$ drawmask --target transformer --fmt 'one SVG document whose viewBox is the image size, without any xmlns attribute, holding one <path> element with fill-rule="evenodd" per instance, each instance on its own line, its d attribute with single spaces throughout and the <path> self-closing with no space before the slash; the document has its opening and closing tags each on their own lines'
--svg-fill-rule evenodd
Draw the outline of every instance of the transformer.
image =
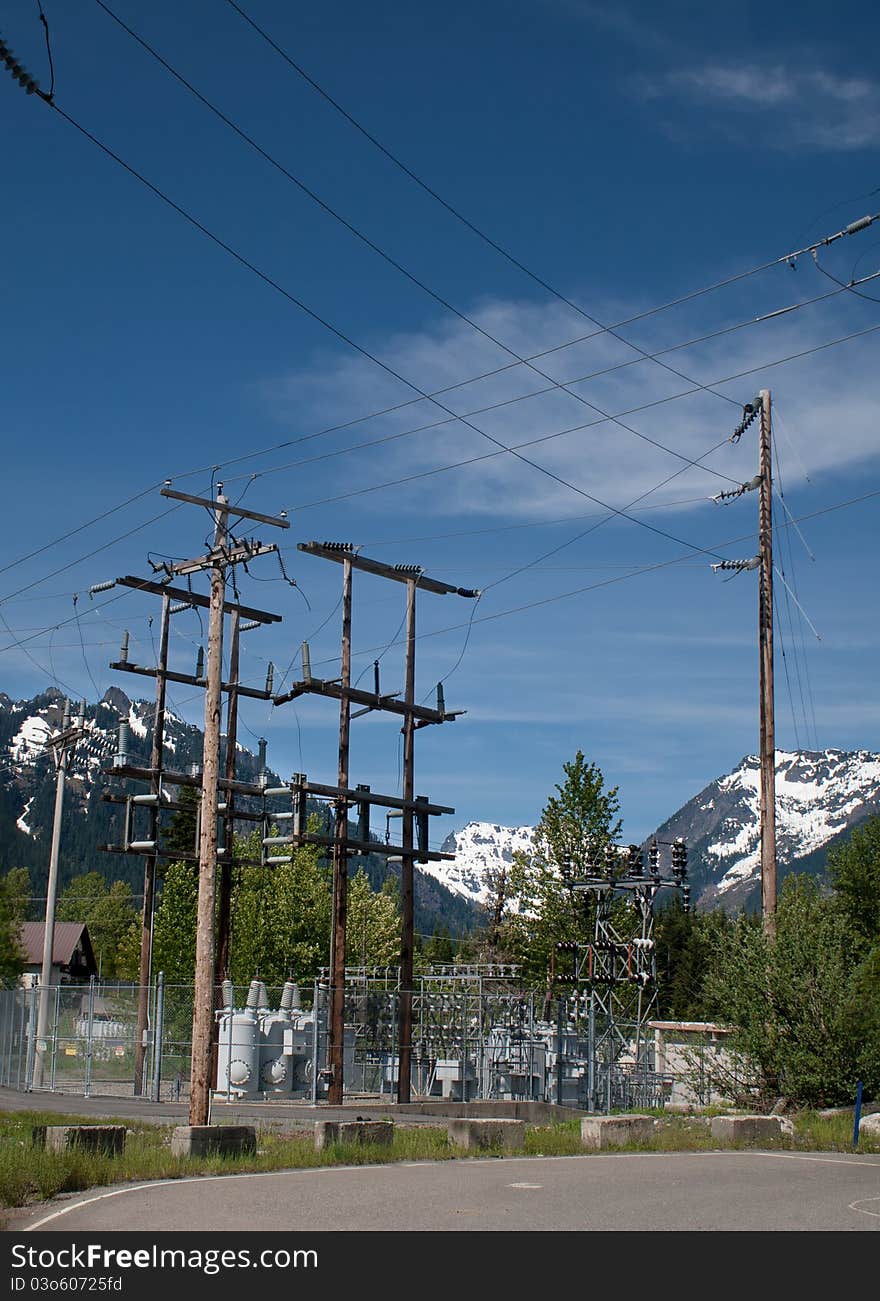
<svg viewBox="0 0 880 1301">
<path fill-rule="evenodd" d="M 316 1037 L 315 1014 L 301 1009 L 299 988 L 293 980 L 285 983 L 277 1010 L 271 1009 L 265 983 L 255 980 L 250 985 L 245 1008 L 235 1009 L 233 987 L 227 980 L 223 986 L 224 1007 L 217 1015 L 219 1025 L 215 1096 L 225 1101 L 238 1100 L 252 1101 L 260 1099 L 321 1097 L 327 1088 L 321 1072 L 315 1082 L 314 1059 Z M 354 1031 L 347 1026 L 345 1046 L 347 1070 L 353 1061 Z"/>
</svg>

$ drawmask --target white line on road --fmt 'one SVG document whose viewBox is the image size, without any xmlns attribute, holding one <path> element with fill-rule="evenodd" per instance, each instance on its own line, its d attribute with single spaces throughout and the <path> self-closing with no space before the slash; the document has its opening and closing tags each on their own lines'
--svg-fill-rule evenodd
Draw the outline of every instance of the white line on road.
<svg viewBox="0 0 880 1301">
<path fill-rule="evenodd" d="M 202 1175 L 175 1179 L 155 1180 L 139 1184 L 126 1185 L 100 1194 L 74 1201 L 23 1229 L 24 1233 L 34 1231 L 71 1212 L 103 1200 L 157 1187 L 242 1179 L 259 1179 L 288 1174 L 303 1176 L 356 1171 L 362 1172 L 391 1169 L 404 1163 L 389 1163 L 385 1165 L 330 1166 L 218 1175 Z M 637 1152 L 621 1153 L 595 1153 L 575 1154 L 551 1158 L 527 1157 L 502 1157 L 505 1163 L 551 1159 L 562 1162 L 579 1161 L 624 1160 L 641 1157 L 678 1155 L 707 1157 L 718 1156 L 755 1156 L 861 1166 L 880 1166 L 880 1162 L 860 1158 L 813 1156 L 797 1153 L 750 1151 L 704 1151 L 675 1154 Z M 498 1164 L 499 1158 L 468 1159 L 468 1165 Z M 446 1166 L 448 1161 L 405 1163 L 410 1167 L 425 1165 Z"/>
</svg>

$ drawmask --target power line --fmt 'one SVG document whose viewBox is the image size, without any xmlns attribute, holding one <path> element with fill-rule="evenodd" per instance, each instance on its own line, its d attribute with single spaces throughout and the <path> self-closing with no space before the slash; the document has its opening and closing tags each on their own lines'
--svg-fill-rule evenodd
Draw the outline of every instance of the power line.
<svg viewBox="0 0 880 1301">
<path fill-rule="evenodd" d="M 230 7 L 304 80 L 347 121 L 390 161 L 417 185 L 481 240 L 533 281 L 561 302 L 595 326 L 603 333 L 609 333 L 625 345 L 637 351 L 642 351 L 636 344 L 614 332 L 614 328 L 605 325 L 535 272 L 473 222 L 429 184 L 370 132 L 253 20 L 247 12 L 234 0 L 226 0 Z M 831 243 L 844 236 L 865 228 L 880 217 L 878 213 L 852 223 L 842 231 L 805 248 L 782 256 L 747 274 L 752 274 L 784 262 L 794 265 L 800 255 Z M 703 389 L 728 402 L 734 401 L 726 395 L 717 393 L 709 386 L 700 385 Z M 682 378 L 688 377 L 660 362 L 668 370 Z M 727 279 L 726 284 L 745 277 L 741 275 Z M 675 302 L 688 301 L 686 296 Z"/>
<path fill-rule="evenodd" d="M 0 574 L 4 573 L 58 545 L 97 523 L 100 522 L 158 489 L 164 481 L 160 480 L 141 491 L 129 497 L 106 511 L 46 543 L 30 552 L 0 567 Z M 11 598 L 7 597 L 4 601 Z"/>
<path fill-rule="evenodd" d="M 72 561 L 31 582 L 0 598 L 0 606 L 5 603 L 58 575 L 69 570 L 86 561 L 164 518 L 181 508 L 178 504 L 160 512 L 151 518 Z M 81 530 L 72 530 L 76 532 Z"/>
<path fill-rule="evenodd" d="M 257 477 L 262 477 L 378 446 L 455 423 L 459 416 L 429 422 L 307 458 L 301 458 L 257 472 L 228 477 L 225 482 L 233 483 L 244 477 L 250 482 Z M 735 323 L 727 327 L 661 350 L 653 356 L 702 343 L 834 297 L 841 293 L 843 289 L 836 289 L 813 298 L 764 315 Z M 495 402 L 463 413 L 470 418 L 489 413 L 558 391 L 563 383 L 553 383 L 549 387 Z M 659 403 L 655 401 L 572 428 L 569 432 L 595 427 L 609 420 L 619 422 L 619 417 L 645 410 Z M 299 445 L 374 417 L 364 417 L 349 424 L 311 433 L 286 442 L 285 446 Z M 637 359 L 565 381 L 569 384 L 581 383 L 625 367 L 641 364 Z M 639 432 L 638 437 L 690 465 L 697 465 L 682 453 Z M 701 390 L 698 386 L 660 399 L 663 403 L 694 395 Z M 729 482 L 736 482 L 721 472 L 709 469 L 710 473 Z M 863 279 L 860 283 L 880 277 L 878 272 Z M 719 384 L 729 381 L 723 379 L 713 382 Z"/>
<path fill-rule="evenodd" d="M 684 555 L 639 568 L 629 573 L 620 575 L 515 607 L 484 616 L 472 622 L 481 623 L 496 620 L 544 606 L 653 572 L 685 563 L 697 552 L 690 548 Z M 800 523 L 880 497 L 880 487 L 850 499 L 811 512 L 797 518 Z M 425 639 L 463 630 L 467 627 L 467 622 L 453 625 L 417 634 L 417 639 Z M 718 543 L 719 547 L 729 547 L 754 538 L 756 533 L 752 532 Z M 373 654 L 377 648 L 373 647 L 351 653 L 353 658 Z M 337 662 L 338 657 L 328 657 L 320 661 L 313 661 L 313 667 L 318 664 L 331 664 Z M 789 525 L 781 524 L 776 529 L 785 529 Z"/>
<path fill-rule="evenodd" d="M 413 284 L 483 337 L 544 379 L 550 380 L 551 376 L 532 362 L 525 359 L 413 273 L 324 200 L 310 187 L 261 146 L 244 130 L 198 90 L 147 42 L 125 23 L 101 0 L 95 0 L 96 4 L 181 84 L 240 138 L 329 215 Z M 700 382 L 628 341 L 622 336 L 609 331 L 617 339 L 640 354 L 642 360 L 652 360 L 659 366 L 689 383 L 705 388 Z M 621 424 L 564 382 L 554 382 L 553 387 L 563 391 L 585 406 Z M 638 431 L 621 423 L 622 428 L 640 438 L 645 437 Z M 715 395 L 736 406 L 734 399 L 711 390 Z M 593 325 L 602 325 L 592 317 L 586 316 Z M 648 440 L 658 446 L 663 446 L 654 440 Z"/>
<path fill-rule="evenodd" d="M 297 503 L 296 510 L 301 511 L 396 486 L 486 460 L 502 454 L 502 452 L 490 452 L 386 482 L 305 503 Z M 755 374 L 771 368 L 805 358 L 827 349 L 877 332 L 880 328 L 879 323 L 848 334 L 736 373 L 716 382 L 723 383 Z M 593 427 L 604 422 L 599 420 L 574 426 L 519 443 L 516 448 L 532 446 Z M 655 399 L 624 414 L 645 410 L 676 400 L 690 394 L 683 392 L 668 397 Z"/>
<path fill-rule="evenodd" d="M 224 251 L 299 308 L 350 347 L 425 398 L 430 395 L 386 363 L 382 361 L 287 290 L 275 280 L 210 230 L 192 214 L 178 204 L 73 118 L 53 102 L 50 106 L 98 148 Z M 607 504 L 580 489 L 541 465 L 520 454 L 432 397 L 436 405 L 486 440 L 509 452 L 541 474 L 611 509 Z M 864 228 L 865 223 L 870 224 L 875 218 L 865 218 L 862 223 L 853 223 L 853 227 Z M 826 244 L 846 233 L 850 233 L 849 229 L 833 237 L 827 238 L 820 243 Z M 614 419 L 596 407 L 592 407 L 604 417 Z M 638 437 L 642 436 L 628 426 L 623 426 Z"/>
<path fill-rule="evenodd" d="M 99 6 L 207 107 L 244 140 L 320 206 L 408 279 L 432 298 L 488 340 L 514 358 L 517 363 L 526 365 L 542 378 L 550 380 L 550 376 L 531 362 L 527 362 L 501 341 L 412 274 L 318 196 L 297 177 L 269 154 L 210 101 L 199 92 L 145 41 L 114 14 L 102 0 L 94 0 Z M 71 117 L 53 105 L 64 117 L 107 153 L 150 188 L 152 192 L 162 198 L 240 262 L 276 288 L 345 342 L 395 378 L 406 384 L 424 398 L 428 398 L 428 393 L 388 364 L 383 362 L 310 308 L 301 300 L 288 293 L 225 242 L 216 237 L 206 227 L 100 142 Z M 582 405 L 617 424 L 636 437 L 645 439 L 657 447 L 662 445 L 614 417 L 563 383 L 557 386 Z M 498 446 L 504 446 L 500 441 L 462 416 L 458 415 L 434 397 L 432 401 L 451 416 Z M 664 362 L 658 361 L 658 365 L 702 389 L 703 385 Z M 536 470 L 560 482 L 565 482 L 546 468 L 525 458 L 519 458 Z M 724 400 L 736 404 L 734 400 L 724 395 Z M 622 336 L 614 335 L 622 342 L 627 342 Z M 600 324 L 589 317 L 592 324 Z M 576 491 L 575 485 L 567 484 Z M 629 345 L 637 351 L 636 345 Z"/>
</svg>

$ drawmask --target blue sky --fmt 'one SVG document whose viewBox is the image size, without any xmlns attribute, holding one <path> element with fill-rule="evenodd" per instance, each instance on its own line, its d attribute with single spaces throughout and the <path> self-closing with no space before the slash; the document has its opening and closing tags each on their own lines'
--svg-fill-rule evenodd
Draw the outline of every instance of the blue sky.
<svg viewBox="0 0 880 1301">
<path fill-rule="evenodd" d="M 152 662 L 150 599 L 112 592 L 89 599 L 88 585 L 122 573 L 148 573 L 147 555 L 195 555 L 205 536 L 205 519 L 145 491 L 169 476 L 182 491 L 211 493 L 212 471 L 253 509 L 290 512 L 284 563 L 302 591 L 290 590 L 270 556 L 240 578 L 241 599 L 284 614 L 281 628 L 248 634 L 242 675 L 259 685 L 272 659 L 278 683 L 303 638 L 310 638 L 314 672 L 337 674 L 339 568 L 295 551 L 300 539 L 346 539 L 381 561 L 419 563 L 433 576 L 485 591 L 475 611 L 457 596 L 419 598 L 418 696 L 444 677 L 447 706 L 469 711 L 453 725 L 417 733 L 417 789 L 458 811 L 435 826 L 432 840 L 470 819 L 532 824 L 578 747 L 619 787 L 626 838 L 638 839 L 757 745 L 756 577 L 722 578 L 710 561 L 755 554 L 756 495 L 722 506 L 708 499 L 757 470 L 757 430 L 723 443 L 759 387 L 772 389 L 779 476 L 778 529 L 777 740 L 780 747 L 880 749 L 876 684 L 878 496 L 836 511 L 827 509 L 880 489 L 877 417 L 880 304 L 838 289 L 805 255 L 658 313 L 651 309 L 774 260 L 880 208 L 880 85 L 874 61 L 880 18 L 865 2 L 827 6 L 733 5 L 545 3 L 293 7 L 270 0 L 241 6 L 308 75 L 434 191 L 537 278 L 501 255 L 389 160 L 270 47 L 225 0 L 111 2 L 111 9 L 278 162 L 409 274 L 392 267 L 219 121 L 91 0 L 47 3 L 59 107 L 286 292 L 273 288 L 200 233 L 35 96 L 0 80 L 4 161 L 1 431 L 6 482 L 0 616 L 0 688 L 24 697 L 52 682 L 93 699 L 115 680 L 107 666 L 126 627 L 139 662 Z M 337 711 L 314 698 L 273 712 L 256 703 L 243 707 L 244 743 L 265 734 L 273 767 L 330 782 L 335 775 Z M 354 591 L 354 676 L 382 652 L 382 689 L 402 688 L 403 589 L 360 575 Z M 399 785 L 399 731 L 392 717 L 354 722 L 351 778 L 391 792 Z M 2 34 L 45 88 L 49 80 L 36 3 L 8 0 Z M 820 265 L 843 282 L 880 270 L 880 224 L 822 250 Z M 180 615 L 172 639 L 174 667 L 191 668 L 202 633 L 195 615 Z M 139 493 L 137 500 L 35 557 L 20 559 Z M 201 699 L 182 687 L 171 698 L 181 715 L 200 722 Z M 755 318 L 822 296 L 820 301 L 755 325 Z"/>
</svg>

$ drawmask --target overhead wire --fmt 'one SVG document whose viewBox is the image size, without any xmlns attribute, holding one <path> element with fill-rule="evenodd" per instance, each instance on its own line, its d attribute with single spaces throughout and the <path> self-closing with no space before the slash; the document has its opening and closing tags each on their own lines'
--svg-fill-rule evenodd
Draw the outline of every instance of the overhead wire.
<svg viewBox="0 0 880 1301">
<path fill-rule="evenodd" d="M 601 330 L 611 334 L 627 346 L 640 351 L 637 345 L 624 337 L 614 334 L 614 329 L 605 325 L 514 255 L 446 199 L 368 130 L 299 64 L 234 0 L 226 0 L 227 4 L 304 80 L 347 121 L 390 161 L 417 185 L 481 240 L 530 279 L 572 310 Z M 805 252 L 833 241 L 827 238 L 816 245 L 812 245 L 765 264 L 757 270 L 763 270 L 786 261 L 790 264 Z M 717 397 L 729 402 L 733 401 L 727 395 L 715 393 Z M 879 213 L 870 218 L 871 222 L 880 217 Z M 700 385 L 708 391 L 715 392 L 710 387 Z M 686 297 L 675 301 L 687 301 Z M 733 283 L 731 278 L 724 283 Z"/>
<path fill-rule="evenodd" d="M 428 396 L 418 385 L 406 379 L 387 363 L 382 361 L 283 287 L 275 280 L 206 227 L 199 219 L 178 204 L 67 113 L 53 101 L 50 106 L 97 147 L 219 247 L 323 326 L 357 352 L 424 397 Z M 437 401 L 432 399 L 437 405 L 483 438 L 548 478 L 624 517 L 626 513 L 618 511 L 610 505 L 517 451 Z M 653 527 L 635 517 L 631 517 L 636 524 L 654 531 Z M 690 545 L 684 540 L 668 535 L 680 545 Z M 863 218 L 862 227 L 875 219 Z M 821 243 L 832 242 L 830 236 Z"/>
<path fill-rule="evenodd" d="M 481 616 L 472 622 L 481 623 L 493 621 L 554 603 L 656 571 L 679 565 L 691 559 L 696 552 L 690 548 L 686 553 L 678 557 L 644 566 L 625 574 L 615 576 L 601 582 L 590 584 L 529 602 L 519 606 Z M 818 509 L 797 518 L 800 523 L 880 497 L 880 487 L 838 503 Z M 417 634 L 415 640 L 419 641 L 466 629 L 468 620 Z M 716 545 L 727 547 L 752 539 L 757 535 L 752 532 L 730 539 Z M 352 652 L 353 659 L 373 654 L 377 647 Z M 313 662 L 313 664 L 335 664 L 340 659 L 338 655 Z M 780 528 L 789 527 L 783 523 Z"/>
<path fill-rule="evenodd" d="M 428 296 L 494 345 L 507 353 L 518 364 L 525 365 L 542 379 L 551 380 L 554 388 L 566 393 L 584 406 L 613 421 L 628 432 L 640 438 L 645 437 L 641 432 L 621 422 L 576 391 L 566 382 L 557 382 L 544 370 L 522 357 L 513 349 L 417 276 L 324 200 L 310 187 L 255 141 L 251 136 L 199 91 L 146 41 L 115 14 L 103 0 L 95 0 L 96 4 L 207 108 L 263 158 L 303 192 L 325 212 Z M 649 354 L 620 335 L 609 331 L 619 341 L 639 353 L 643 360 L 651 360 L 677 377 L 704 389 L 704 385 L 682 371 L 661 360 L 657 354 Z M 727 402 L 737 405 L 728 395 L 706 389 Z M 590 316 L 586 316 L 591 323 L 605 330 L 603 325 Z M 655 439 L 649 439 L 653 445 L 662 446 Z"/>
<path fill-rule="evenodd" d="M 460 418 L 456 416 L 429 422 L 305 458 L 300 458 L 256 472 L 227 478 L 228 483 L 246 477 L 250 483 L 255 477 L 263 477 L 391 443 L 413 435 L 434 430 L 456 422 Z M 807 306 L 840 294 L 843 289 L 836 289 L 811 299 L 765 315 L 748 319 L 662 350 L 666 352 L 704 342 Z M 572 427 L 561 432 L 566 433 L 597 427 L 608 420 L 618 421 L 619 417 L 640 412 L 656 405 L 695 395 L 700 389 L 694 387 L 639 406 Z M 547 388 L 501 400 L 464 412 L 465 417 L 471 418 L 529 401 L 558 390 L 561 385 L 554 383 Z M 691 465 L 697 464 L 682 453 L 640 433 L 643 440 Z M 338 432 L 340 427 L 309 434 L 288 442 L 287 446 L 311 441 L 328 432 Z M 581 383 L 619 368 L 611 367 L 572 379 L 567 383 Z M 730 477 L 711 468 L 710 473 L 729 482 L 734 482 Z M 878 272 L 864 278 L 860 283 L 880 277 Z M 637 365 L 639 360 L 620 364 L 626 366 Z M 725 378 L 714 382 L 718 384 L 730 381 Z"/>
<path fill-rule="evenodd" d="M 490 452 L 382 483 L 295 505 L 298 512 L 403 484 L 493 458 L 504 453 L 500 451 Z M 735 373 L 718 382 L 728 382 L 751 375 L 816 354 L 824 350 L 876 333 L 880 328 L 877 324 L 838 337 L 785 356 Z M 574 426 L 516 444 L 517 448 L 533 446 L 603 422 L 596 421 Z M 661 405 L 687 395 L 683 393 L 669 397 L 655 399 L 632 410 L 643 410 Z"/>
</svg>

